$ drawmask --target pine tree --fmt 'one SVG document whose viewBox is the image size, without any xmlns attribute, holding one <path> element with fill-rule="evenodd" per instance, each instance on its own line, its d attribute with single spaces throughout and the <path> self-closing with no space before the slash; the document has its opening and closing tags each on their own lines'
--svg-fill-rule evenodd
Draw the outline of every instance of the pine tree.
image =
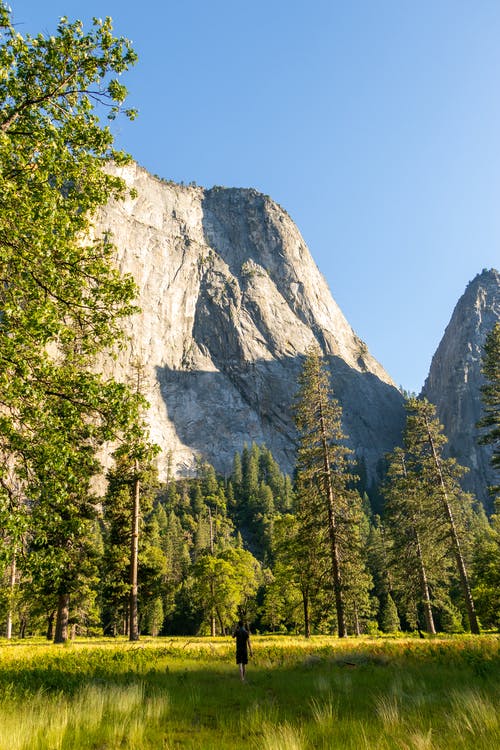
<svg viewBox="0 0 500 750">
<path fill-rule="evenodd" d="M 361 499 L 357 491 L 352 491 L 348 510 L 348 515 L 341 527 L 341 547 L 343 551 L 342 558 L 345 599 L 346 624 L 354 634 L 359 636 L 366 631 L 368 625 L 374 618 L 377 607 L 377 601 L 373 594 L 373 579 L 368 567 L 367 550 L 369 531 L 369 521 L 366 513 L 362 506 Z"/>
<path fill-rule="evenodd" d="M 187 577 L 190 565 L 189 546 L 187 537 L 178 517 L 172 509 L 166 517 L 167 522 L 161 533 L 161 542 L 167 565 L 167 571 L 165 579 L 165 586 L 163 594 L 165 616 L 171 615 L 175 606 L 175 597 L 183 581 Z M 159 505 L 157 511 L 163 510 L 163 506 Z"/>
<path fill-rule="evenodd" d="M 482 361 L 482 371 L 487 383 L 481 387 L 484 415 L 477 425 L 484 431 L 480 439 L 480 443 L 493 445 L 493 450 L 491 462 L 494 469 L 500 473 L 500 322 L 497 322 L 486 338 Z M 500 492 L 500 485 L 490 487 L 490 492 L 494 495 Z"/>
<path fill-rule="evenodd" d="M 381 605 L 380 618 L 380 629 L 385 633 L 393 633 L 400 630 L 400 621 L 396 605 L 390 593 L 387 594 Z"/>
<path fill-rule="evenodd" d="M 343 637 L 347 635 L 346 622 L 346 587 L 355 585 L 354 578 L 357 572 L 347 570 L 347 560 L 353 561 L 357 544 L 353 531 L 356 525 L 356 506 L 359 502 L 359 497 L 350 487 L 353 478 L 349 473 L 348 456 L 350 452 L 345 443 L 346 439 L 341 426 L 341 407 L 331 394 L 327 371 L 318 349 L 309 349 L 300 375 L 295 407 L 295 420 L 299 436 L 296 476 L 298 519 L 304 533 L 311 535 L 311 542 L 316 543 L 320 538 L 325 540 L 327 558 L 329 562 L 331 588 L 334 593 L 338 635 Z"/>
<path fill-rule="evenodd" d="M 496 512 L 491 517 L 489 523 L 476 537 L 474 548 L 474 563 L 473 561 L 475 583 L 473 593 L 479 616 L 484 627 L 498 629 L 500 625 L 500 497 L 495 504 Z"/>
<path fill-rule="evenodd" d="M 103 611 L 105 631 L 115 634 L 119 629 L 119 622 L 124 620 L 130 641 L 139 640 L 139 595 L 141 563 L 144 582 L 150 545 L 147 534 L 142 541 L 141 530 L 151 511 L 157 486 L 157 475 L 152 459 L 156 451 L 155 447 L 142 440 L 124 443 L 115 453 L 115 466 L 108 471 L 108 488 L 103 501 L 103 513 L 105 554 L 104 567 L 106 573 L 102 590 Z"/>
<path fill-rule="evenodd" d="M 392 542 L 380 517 L 376 514 L 370 525 L 367 547 L 368 566 L 373 578 L 374 584 L 373 592 L 379 603 L 378 620 L 379 628 L 384 632 L 393 632 L 400 629 L 400 621 L 393 595 L 394 591 L 394 578 L 391 568 L 391 560 Z"/>
<path fill-rule="evenodd" d="M 445 459 L 442 454 L 446 439 L 436 415 L 435 407 L 427 401 L 412 398 L 407 403 L 407 420 L 404 438 L 405 450 L 405 465 L 406 481 L 410 483 L 410 492 L 420 504 L 420 511 L 415 505 L 410 516 L 417 521 L 417 531 L 422 525 L 418 523 L 419 516 L 437 533 L 442 530 L 443 540 L 447 541 L 449 554 L 455 562 L 455 567 L 459 577 L 471 631 L 478 634 L 479 628 L 470 586 L 463 546 L 463 535 L 460 525 L 460 517 L 471 500 L 460 490 L 459 479 L 465 470 L 451 458 Z"/>
<path fill-rule="evenodd" d="M 408 468 L 408 455 L 401 448 L 396 448 L 389 459 L 388 480 L 385 487 L 386 505 L 385 509 L 387 522 L 392 538 L 391 553 L 393 569 L 409 621 L 416 626 L 419 622 L 419 609 L 423 611 L 425 630 L 432 635 L 436 632 L 432 607 L 431 589 L 436 580 L 442 580 L 442 575 L 447 575 L 447 571 L 441 561 L 445 555 L 443 534 L 436 521 L 438 511 L 433 494 L 427 493 L 418 476 Z M 405 444 L 408 437 L 405 432 Z"/>
<path fill-rule="evenodd" d="M 100 595 L 102 623 L 104 634 L 114 636 L 128 632 L 128 614 L 130 547 L 130 531 L 131 527 L 130 518 L 130 485 L 125 480 L 118 466 L 108 472 L 108 486 L 106 495 L 103 502 L 103 527 L 104 553 L 101 565 L 101 580 Z"/>
</svg>

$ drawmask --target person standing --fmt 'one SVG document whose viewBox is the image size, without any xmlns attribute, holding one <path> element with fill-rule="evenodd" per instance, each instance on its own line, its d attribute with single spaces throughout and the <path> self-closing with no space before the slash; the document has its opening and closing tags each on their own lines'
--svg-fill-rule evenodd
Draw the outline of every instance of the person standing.
<svg viewBox="0 0 500 750">
<path fill-rule="evenodd" d="M 242 681 L 245 681 L 246 671 L 246 666 L 248 663 L 248 655 L 252 656 L 252 649 L 250 641 L 250 633 L 244 626 L 243 621 L 240 620 L 232 636 L 236 639 L 236 662 L 239 667 L 240 675 Z"/>
</svg>

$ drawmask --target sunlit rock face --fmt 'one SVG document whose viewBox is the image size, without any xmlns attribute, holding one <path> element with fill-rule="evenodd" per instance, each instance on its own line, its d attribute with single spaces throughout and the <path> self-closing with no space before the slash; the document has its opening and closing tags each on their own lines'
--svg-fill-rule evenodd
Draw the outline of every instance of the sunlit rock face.
<svg viewBox="0 0 500 750">
<path fill-rule="evenodd" d="M 439 419 L 443 423 L 448 440 L 448 453 L 470 470 L 463 480 L 463 488 L 473 492 L 491 511 L 491 499 L 486 488 L 495 482 L 491 464 L 491 447 L 477 444 L 479 433 L 476 425 L 482 414 L 481 387 L 484 381 L 481 371 L 481 360 L 486 337 L 500 318 L 500 276 L 497 270 L 485 270 L 471 282 L 458 302 L 432 361 L 428 377 L 425 382 L 422 394 L 436 405 Z"/>
<path fill-rule="evenodd" d="M 399 440 L 404 418 L 402 399 L 392 381 L 351 328 L 333 299 L 294 222 L 276 202 L 252 189 L 239 189 L 187 187 L 159 180 L 134 164 L 118 170 L 136 195 L 105 207 L 96 226 L 96 232 L 109 231 L 117 248 L 119 267 L 137 280 L 141 312 L 127 322 L 131 346 L 102 367 L 124 379 L 137 358 L 144 364 L 150 408 L 148 416 L 152 438 L 161 446 L 160 469 L 164 473 L 168 454 L 175 474 L 190 473 L 198 456 L 210 461 L 220 472 L 230 472 L 235 452 L 248 442 L 266 443 L 285 471 L 293 470 L 296 438 L 291 408 L 305 351 L 316 342 L 330 363 L 333 391 L 343 408 L 344 428 L 358 457 L 363 459 L 370 478 L 375 479 L 379 461 Z"/>
</svg>

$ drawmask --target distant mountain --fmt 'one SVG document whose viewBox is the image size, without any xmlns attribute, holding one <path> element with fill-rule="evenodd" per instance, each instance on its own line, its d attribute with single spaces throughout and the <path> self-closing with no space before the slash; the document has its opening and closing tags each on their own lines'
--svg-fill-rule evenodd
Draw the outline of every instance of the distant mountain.
<svg viewBox="0 0 500 750">
<path fill-rule="evenodd" d="M 463 481 L 464 488 L 475 493 L 487 508 L 491 511 L 491 499 L 487 491 L 487 486 L 495 483 L 490 461 L 491 455 L 491 446 L 480 446 L 477 441 L 479 435 L 476 425 L 482 414 L 482 405 L 480 388 L 484 381 L 481 371 L 481 358 L 486 337 L 500 317 L 500 275 L 496 269 L 485 270 L 471 281 L 457 304 L 441 341 L 432 360 L 430 370 L 421 394 L 435 404 L 449 441 L 448 452 L 470 470 Z"/>
<path fill-rule="evenodd" d="M 132 358 L 139 357 L 146 369 L 151 407 L 148 416 L 152 437 L 163 449 L 161 472 L 165 471 L 168 452 L 176 475 L 190 472 L 199 456 L 209 461 L 221 472 L 230 471 L 235 451 L 240 451 L 244 443 L 266 443 L 284 470 L 290 471 L 294 465 L 295 437 L 291 406 L 304 353 L 310 345 L 317 342 L 330 364 L 334 392 L 343 407 L 344 427 L 359 458 L 363 460 L 369 478 L 375 481 L 381 458 L 399 442 L 404 419 L 403 400 L 395 384 L 350 327 L 333 298 L 292 219 L 273 200 L 251 189 L 185 187 L 155 178 L 134 163 L 118 171 L 137 194 L 123 202 L 109 204 L 101 213 L 96 231 L 109 231 L 118 250 L 119 267 L 136 278 L 142 312 L 128 322 L 132 348 L 102 364 L 104 370 L 125 379 Z"/>
</svg>

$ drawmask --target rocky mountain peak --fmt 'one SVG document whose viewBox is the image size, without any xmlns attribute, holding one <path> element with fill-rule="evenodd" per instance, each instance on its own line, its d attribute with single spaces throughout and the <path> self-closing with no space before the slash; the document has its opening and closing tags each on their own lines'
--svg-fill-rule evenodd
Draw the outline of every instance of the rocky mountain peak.
<svg viewBox="0 0 500 750">
<path fill-rule="evenodd" d="M 448 451 L 461 464 L 471 469 L 462 482 L 465 488 L 474 492 L 488 508 L 491 501 L 485 488 L 494 481 L 490 460 L 492 447 L 478 445 L 478 431 L 475 425 L 482 415 L 481 387 L 484 381 L 481 371 L 481 360 L 486 337 L 500 317 L 500 275 L 496 269 L 484 270 L 471 281 L 456 306 L 440 343 L 432 360 L 430 370 L 421 394 L 436 405 L 438 414 L 448 437 Z"/>
<path fill-rule="evenodd" d="M 129 349 L 103 364 L 104 370 L 125 379 L 132 359 L 140 358 L 148 375 L 149 420 L 152 438 L 163 448 L 163 468 L 169 453 L 177 475 L 190 471 L 197 456 L 209 460 L 220 472 L 230 471 L 235 451 L 251 441 L 267 444 L 284 470 L 292 470 L 296 440 L 290 409 L 303 356 L 309 346 L 316 341 L 331 365 L 333 391 L 344 409 L 344 427 L 359 457 L 363 459 L 369 475 L 375 476 L 380 458 L 398 442 L 404 418 L 402 398 L 388 375 L 351 328 L 334 300 L 293 221 L 276 202 L 252 189 L 186 187 L 154 178 L 138 165 L 132 164 L 117 170 L 136 193 L 122 202 L 112 202 L 101 212 L 95 230 L 110 232 L 117 248 L 119 268 L 132 274 L 138 284 L 141 313 L 128 321 Z"/>
</svg>

